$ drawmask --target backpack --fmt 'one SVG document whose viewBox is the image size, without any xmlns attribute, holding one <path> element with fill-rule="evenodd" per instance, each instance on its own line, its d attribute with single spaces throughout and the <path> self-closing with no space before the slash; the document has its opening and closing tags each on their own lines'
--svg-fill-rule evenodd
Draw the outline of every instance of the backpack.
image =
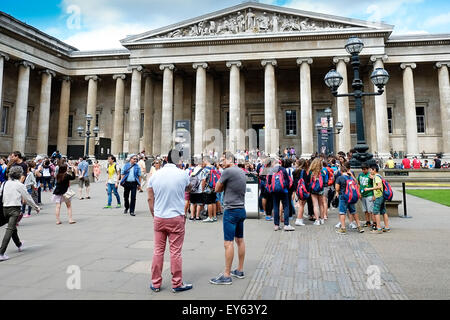
<svg viewBox="0 0 450 320">
<path fill-rule="evenodd" d="M 276 173 L 272 175 L 272 178 L 270 182 L 269 180 L 269 176 L 267 176 L 267 184 L 269 192 L 283 192 L 286 187 L 286 183 L 284 177 L 283 171 L 280 168 Z"/>
<path fill-rule="evenodd" d="M 43 177 L 50 177 L 51 175 L 50 167 L 46 168 L 43 168 Z"/>
<path fill-rule="evenodd" d="M 306 185 L 306 184 L 303 177 L 304 171 L 302 171 L 302 173 L 297 185 L 296 192 L 296 194 L 299 200 L 307 200 L 310 196 L 310 192 L 308 192 Z"/>
<path fill-rule="evenodd" d="M 190 180 L 189 184 L 191 192 L 192 193 L 197 193 L 200 187 L 200 183 L 201 181 L 198 177 L 198 176 L 203 170 L 203 168 L 202 168 L 195 174 L 190 176 Z"/>
<path fill-rule="evenodd" d="M 324 186 L 328 186 L 328 182 L 329 178 L 328 169 L 327 171 L 326 167 L 323 167 L 321 171 L 321 176 L 322 174 Z"/>
<path fill-rule="evenodd" d="M 356 181 L 351 177 L 349 176 L 345 176 L 346 182 L 346 187 L 343 194 L 344 201 L 349 204 L 355 204 L 360 198 L 360 193 L 359 188 Z"/>
<path fill-rule="evenodd" d="M 393 197 L 393 191 L 390 184 L 380 175 L 377 175 L 381 178 L 383 186 L 383 196 L 386 201 L 391 201 Z"/>
<path fill-rule="evenodd" d="M 216 185 L 219 180 L 221 176 L 220 172 L 213 168 L 213 169 L 210 170 L 209 181 L 208 183 L 209 187 L 213 189 L 214 192 Z"/>
<path fill-rule="evenodd" d="M 326 167 L 326 168 L 328 172 L 328 186 L 332 186 L 333 185 L 335 181 L 334 174 L 334 170 L 332 168 L 328 167 Z"/>
<path fill-rule="evenodd" d="M 320 175 L 317 177 L 313 175 L 312 174 L 311 180 L 309 184 L 309 188 L 311 192 L 319 193 L 319 192 L 323 191 L 323 178 L 322 174 L 318 174 Z"/>
</svg>

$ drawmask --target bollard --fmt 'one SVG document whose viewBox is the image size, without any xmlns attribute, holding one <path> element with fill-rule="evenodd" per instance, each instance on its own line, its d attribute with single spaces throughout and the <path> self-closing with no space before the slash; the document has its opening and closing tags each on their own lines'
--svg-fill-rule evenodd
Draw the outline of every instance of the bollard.
<svg viewBox="0 0 450 320">
<path fill-rule="evenodd" d="M 407 216 L 407 212 L 406 195 L 406 189 L 405 182 L 402 182 L 403 201 L 404 209 L 404 216 L 401 218 L 412 218 L 411 216 Z"/>
</svg>

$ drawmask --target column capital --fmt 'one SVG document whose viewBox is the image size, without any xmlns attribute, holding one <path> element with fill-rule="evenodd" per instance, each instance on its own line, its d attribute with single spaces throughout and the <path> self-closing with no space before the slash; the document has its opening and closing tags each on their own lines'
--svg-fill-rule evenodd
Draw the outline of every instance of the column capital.
<svg viewBox="0 0 450 320">
<path fill-rule="evenodd" d="M 296 62 L 297 64 L 298 65 L 302 65 L 300 64 L 306 63 L 310 65 L 313 63 L 313 59 L 311 58 L 297 58 Z"/>
<path fill-rule="evenodd" d="M 376 62 L 377 60 L 381 60 L 384 64 L 387 61 L 388 57 L 387 55 L 374 55 L 370 57 L 370 61 L 372 62 Z"/>
<path fill-rule="evenodd" d="M 127 79 L 126 78 L 126 74 L 115 74 L 112 76 L 113 80 L 117 80 L 119 78 L 123 80 Z"/>
<path fill-rule="evenodd" d="M 3 52 L 0 52 L 0 57 L 1 57 L 5 58 L 3 59 L 7 61 L 10 59 L 9 55 Z"/>
<path fill-rule="evenodd" d="M 32 63 L 24 60 L 22 61 L 16 62 L 16 66 L 20 66 L 21 65 L 25 67 L 25 68 L 29 68 L 34 69 L 35 67 L 36 66 Z"/>
<path fill-rule="evenodd" d="M 277 60 L 275 59 L 266 59 L 261 61 L 261 64 L 264 68 L 267 64 L 271 64 L 273 66 L 277 66 Z"/>
<path fill-rule="evenodd" d="M 232 65 L 236 65 L 239 68 L 243 67 L 242 66 L 242 62 L 240 61 L 227 61 L 226 63 L 226 67 L 229 68 L 231 68 Z"/>
<path fill-rule="evenodd" d="M 159 67 L 160 70 L 163 70 L 167 68 L 172 71 L 176 68 L 175 67 L 174 64 L 161 64 Z"/>
<path fill-rule="evenodd" d="M 208 68 L 208 64 L 205 62 L 196 62 L 198 63 L 193 63 L 193 69 L 198 69 L 196 68 L 200 67 L 205 69 Z"/>
<path fill-rule="evenodd" d="M 133 71 L 135 69 L 139 72 L 143 71 L 144 69 L 142 65 L 129 65 L 128 68 L 129 71 Z"/>
<path fill-rule="evenodd" d="M 94 81 L 98 81 L 101 79 L 96 75 L 89 75 L 85 76 L 85 81 L 93 80 Z"/>
<path fill-rule="evenodd" d="M 72 82 L 74 80 L 69 76 L 63 76 L 61 77 L 57 80 L 66 81 Z"/>
<path fill-rule="evenodd" d="M 350 61 L 350 57 L 346 56 L 335 56 L 337 57 L 333 57 L 333 63 L 335 64 L 340 63 L 338 62 L 342 60 L 345 63 L 349 63 Z"/>
<path fill-rule="evenodd" d="M 446 61 L 442 62 L 436 62 L 435 66 L 439 69 L 440 68 L 443 66 L 448 66 L 446 67 L 450 68 L 450 61 Z"/>
<path fill-rule="evenodd" d="M 415 69 L 417 65 L 415 64 L 417 63 L 402 63 L 400 66 L 400 68 L 404 70 L 408 67 L 412 68 L 410 69 Z"/>
<path fill-rule="evenodd" d="M 55 77 L 56 75 L 57 74 L 53 71 L 48 69 L 43 70 L 39 71 L 40 74 L 47 74 L 51 76 L 51 77 Z"/>
</svg>

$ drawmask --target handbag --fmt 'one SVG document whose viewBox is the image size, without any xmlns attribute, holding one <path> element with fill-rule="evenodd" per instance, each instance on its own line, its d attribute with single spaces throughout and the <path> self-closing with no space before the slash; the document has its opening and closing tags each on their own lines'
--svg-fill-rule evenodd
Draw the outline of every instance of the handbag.
<svg viewBox="0 0 450 320">
<path fill-rule="evenodd" d="M 65 191 L 67 192 L 63 194 L 63 196 L 66 200 L 70 200 L 71 198 L 75 196 L 76 193 L 70 188 L 67 189 L 69 190 Z"/>
</svg>

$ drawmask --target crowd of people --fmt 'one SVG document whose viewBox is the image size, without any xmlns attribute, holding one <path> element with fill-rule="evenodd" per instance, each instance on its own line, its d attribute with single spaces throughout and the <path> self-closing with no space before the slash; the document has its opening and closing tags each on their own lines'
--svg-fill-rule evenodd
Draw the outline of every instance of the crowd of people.
<svg viewBox="0 0 450 320">
<path fill-rule="evenodd" d="M 27 161 L 20 152 L 15 151 L 6 158 L 0 158 L 0 177 L 2 205 L 2 224 L 7 226 L 0 250 L 0 261 L 7 260 L 6 250 L 11 238 L 21 252 L 24 247 L 16 230 L 21 219 L 30 217 L 33 209 L 39 214 L 42 192 L 52 192 L 52 200 L 55 204 L 56 225 L 61 225 L 60 213 L 62 204 L 66 205 L 69 224 L 75 224 L 72 213 L 72 199 L 90 200 L 90 181 L 99 182 L 102 171 L 106 176 L 105 209 L 113 209 L 113 194 L 116 200 L 116 208 L 124 208 L 123 213 L 135 216 L 137 192 L 147 191 L 149 209 L 154 219 L 155 243 L 151 289 L 156 292 L 160 290 L 162 262 L 167 238 L 170 239 L 173 292 L 188 290 L 193 286 L 182 281 L 181 270 L 181 251 L 184 234 L 184 221 L 211 223 L 218 222 L 218 215 L 223 215 L 225 259 L 225 271 L 209 281 L 213 284 L 232 284 L 232 277 L 244 278 L 243 265 L 245 253 L 243 230 L 246 217 L 245 205 L 246 175 L 254 175 L 259 182 L 258 206 L 266 221 L 273 222 L 273 230 L 293 231 L 310 223 L 319 227 L 327 223 L 331 206 L 338 208 L 339 222 L 335 227 L 338 234 L 345 235 L 348 227 L 362 234 L 366 229 L 375 234 L 382 234 L 391 231 L 385 203 L 392 198 L 392 189 L 380 174 L 378 164 L 362 164 L 362 171 L 357 177 L 350 166 L 353 151 L 328 156 L 316 154 L 309 159 L 303 159 L 297 156 L 294 148 L 287 148 L 276 157 L 268 157 L 258 151 L 245 151 L 234 154 L 225 153 L 219 157 L 216 151 L 207 156 L 183 161 L 180 152 L 172 150 L 167 157 L 147 157 L 144 152 L 129 155 L 125 163 L 121 166 L 111 154 L 104 169 L 97 160 L 92 163 L 87 157 L 81 157 L 77 160 L 68 159 L 55 152 L 50 157 L 39 156 Z M 233 242 L 236 242 L 239 255 L 238 269 L 231 270 L 234 251 Z M 360 221 L 356 208 L 357 201 L 361 202 L 365 222 Z M 77 179 L 78 193 L 71 189 L 70 183 Z M 434 168 L 444 167 L 438 158 L 434 160 Z M 413 159 L 411 166 L 417 168 L 417 158 Z M 385 168 L 390 168 L 392 159 L 388 159 Z M 121 186 L 123 190 L 123 203 L 119 191 Z M 406 157 L 402 165 L 408 170 Z M 349 224 L 345 224 L 348 216 Z"/>
</svg>

